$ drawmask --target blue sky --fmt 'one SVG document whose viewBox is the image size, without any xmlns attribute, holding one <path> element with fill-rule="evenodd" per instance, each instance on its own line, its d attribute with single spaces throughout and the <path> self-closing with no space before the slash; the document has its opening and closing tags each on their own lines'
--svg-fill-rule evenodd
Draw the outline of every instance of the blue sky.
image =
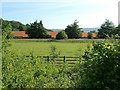
<svg viewBox="0 0 120 90">
<path fill-rule="evenodd" d="M 59 0 L 61 1 L 53 0 L 22 0 L 18 1 L 14 0 L 5 0 L 3 1 L 2 2 L 2 17 L 3 19 L 20 21 L 21 22 L 25 24 L 29 23 L 33 23 L 36 20 L 42 20 L 45 27 L 51 29 L 62 29 L 66 28 L 66 26 L 72 23 L 77 19 L 81 28 L 94 27 L 100 27 L 101 24 L 107 19 L 111 20 L 116 26 L 118 23 L 118 2 L 119 0 L 81 0 Z"/>
</svg>

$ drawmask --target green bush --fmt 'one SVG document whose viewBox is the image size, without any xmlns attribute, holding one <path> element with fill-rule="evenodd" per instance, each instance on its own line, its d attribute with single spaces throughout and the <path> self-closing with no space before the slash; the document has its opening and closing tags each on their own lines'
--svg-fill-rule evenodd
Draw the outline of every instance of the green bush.
<svg viewBox="0 0 120 90">
<path fill-rule="evenodd" d="M 88 32 L 88 39 L 93 39 L 93 36 L 91 32 Z"/>
<path fill-rule="evenodd" d="M 70 75 L 67 73 L 71 73 L 70 72 L 68 68 L 67 65 L 64 65 L 60 66 L 53 63 L 49 61 L 50 62 L 48 62 L 43 59 L 34 57 L 35 56 L 29 57 L 27 57 L 23 55 L 16 55 L 15 53 L 7 52 L 5 53 L 3 53 L 3 58 L 2 77 L 3 78 L 2 80 L 3 88 L 66 88 L 70 87 L 72 80 L 70 79 Z"/>
<path fill-rule="evenodd" d="M 80 65 L 79 70 L 79 74 L 80 78 L 77 84 L 77 87 L 92 88 L 106 88 L 110 89 L 115 88 L 120 88 L 120 72 L 119 74 L 120 68 L 120 43 L 114 43 L 116 44 L 112 43 L 102 42 L 98 42 L 93 44 L 93 48 L 91 49 L 87 49 L 87 50 L 84 55 L 83 58 L 83 60 L 81 64 Z"/>
<path fill-rule="evenodd" d="M 64 32 L 66 31 L 61 31 L 57 34 L 56 39 L 67 39 L 68 37 L 66 33 Z"/>
<path fill-rule="evenodd" d="M 32 52 L 29 56 L 31 57 L 27 57 L 23 54 L 25 53 L 19 54 L 17 54 L 13 51 L 11 51 L 7 49 L 3 50 L 1 51 L 3 51 L 2 54 L 2 88 L 6 89 L 15 88 L 66 88 L 73 87 L 71 86 L 75 84 L 71 78 L 72 77 L 71 70 L 69 69 L 67 64 L 57 65 L 52 61 L 46 61 L 45 59 L 41 58 L 36 58 Z M 50 55 L 56 56 L 57 55 L 58 55 L 55 47 L 53 46 L 52 45 Z"/>
<path fill-rule="evenodd" d="M 13 39 L 28 39 L 30 37 L 26 37 L 18 36 L 14 36 Z"/>
</svg>

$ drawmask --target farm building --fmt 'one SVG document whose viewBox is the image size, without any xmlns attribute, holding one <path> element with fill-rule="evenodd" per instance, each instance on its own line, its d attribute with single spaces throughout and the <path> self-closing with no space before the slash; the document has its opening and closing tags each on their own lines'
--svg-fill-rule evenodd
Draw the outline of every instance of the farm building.
<svg viewBox="0 0 120 90">
<path fill-rule="evenodd" d="M 86 32 L 82 32 L 82 37 L 88 37 L 88 33 Z M 96 33 L 92 33 L 93 38 L 94 37 L 97 37 L 97 34 Z"/>
<path fill-rule="evenodd" d="M 12 32 L 13 36 L 18 37 L 28 37 L 28 34 L 25 34 L 25 31 L 14 31 Z"/>
<path fill-rule="evenodd" d="M 13 36 L 18 37 L 28 37 L 28 34 L 25 33 L 25 31 L 14 31 L 12 32 Z M 56 38 L 56 34 L 57 36 L 58 32 L 48 32 L 49 36 L 50 34 L 52 38 Z M 82 37 L 88 37 L 88 33 L 86 32 L 82 32 Z M 94 38 L 95 37 L 98 35 L 95 33 L 92 34 Z"/>
</svg>

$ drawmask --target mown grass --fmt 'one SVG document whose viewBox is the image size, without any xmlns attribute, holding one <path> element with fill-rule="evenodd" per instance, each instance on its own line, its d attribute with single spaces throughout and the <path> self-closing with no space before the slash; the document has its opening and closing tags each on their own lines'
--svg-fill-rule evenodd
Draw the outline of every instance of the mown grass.
<svg viewBox="0 0 120 90">
<path fill-rule="evenodd" d="M 91 45 L 91 42 L 83 42 L 77 41 L 78 42 L 69 41 L 71 42 L 66 41 L 68 42 L 62 41 L 54 41 L 56 42 L 47 41 L 43 42 L 45 41 L 36 41 L 32 40 L 34 41 L 29 40 L 31 41 L 27 40 L 10 40 L 11 46 L 10 45 L 9 49 L 14 51 L 15 53 L 19 54 L 23 54 L 28 55 L 32 52 L 33 54 L 38 56 L 41 55 L 49 55 L 51 50 L 51 48 L 49 47 L 54 46 L 56 47 L 59 52 L 60 50 L 60 55 L 71 56 L 71 55 L 73 56 L 82 54 L 80 55 L 82 55 L 87 47 Z"/>
</svg>

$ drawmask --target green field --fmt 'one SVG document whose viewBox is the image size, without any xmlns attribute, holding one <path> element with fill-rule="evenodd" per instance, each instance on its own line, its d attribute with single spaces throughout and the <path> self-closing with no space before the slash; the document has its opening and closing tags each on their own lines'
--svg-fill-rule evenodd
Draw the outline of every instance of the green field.
<svg viewBox="0 0 120 90">
<path fill-rule="evenodd" d="M 10 45 L 9 49 L 14 51 L 15 53 L 20 54 L 29 55 L 32 51 L 34 55 L 39 55 L 37 56 L 42 55 L 49 55 L 51 50 L 51 46 L 55 46 L 56 47 L 59 52 L 60 50 L 60 55 L 71 56 L 71 55 L 73 56 L 83 54 L 86 48 L 91 45 L 91 42 L 79 42 L 81 41 L 77 42 L 64 42 L 60 41 L 58 42 L 42 41 L 38 41 L 22 40 L 10 40 L 11 46 Z"/>
</svg>

